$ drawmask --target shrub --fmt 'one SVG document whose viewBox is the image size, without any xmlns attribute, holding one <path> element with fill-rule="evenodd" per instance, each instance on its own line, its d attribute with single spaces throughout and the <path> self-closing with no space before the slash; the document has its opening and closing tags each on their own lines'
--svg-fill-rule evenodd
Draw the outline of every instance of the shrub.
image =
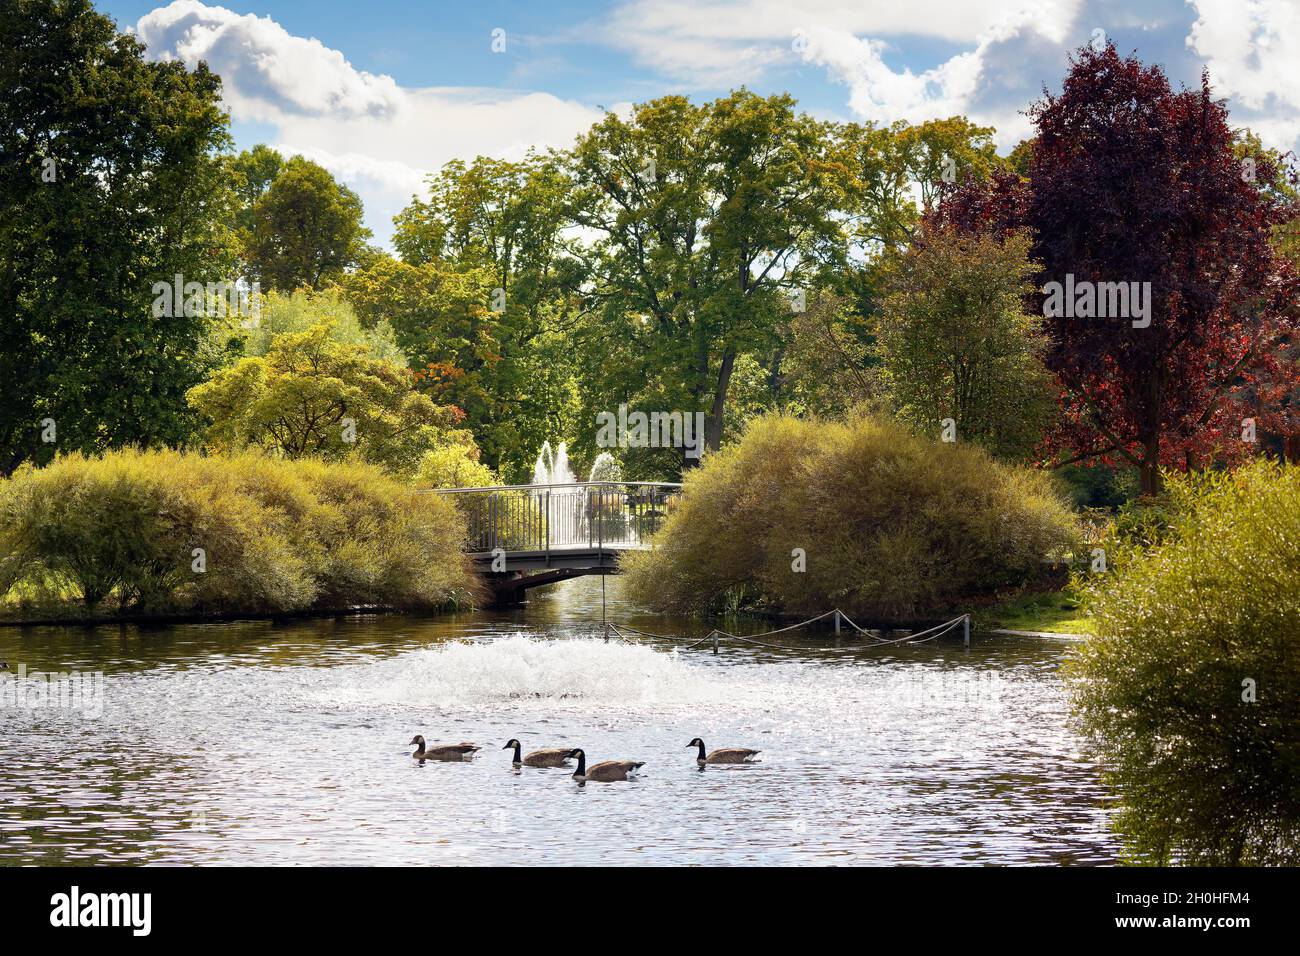
<svg viewBox="0 0 1300 956">
<path fill-rule="evenodd" d="M 1107 574 L 1096 576 L 1084 596 L 1098 635 L 1083 645 L 1070 663 L 1074 697 L 1083 725 L 1098 743 L 1107 769 L 1124 800 L 1116 822 L 1135 861 L 1204 864 L 1300 864 L 1300 624 L 1300 469 L 1258 461 L 1234 473 L 1173 482 L 1159 542 L 1150 548 L 1135 544 Z"/>
<path fill-rule="evenodd" d="M 952 607 L 966 598 L 1033 578 L 1048 554 L 1070 548 L 1077 538 L 1074 520 L 1045 475 L 1002 465 L 974 446 L 936 444 L 914 436 L 895 424 L 864 416 L 846 424 L 799 420 L 776 415 L 755 420 L 737 443 L 712 456 L 686 478 L 683 501 L 659 534 L 656 551 L 627 556 L 628 586 L 634 598 L 659 609 L 682 613 L 717 609 L 744 588 L 746 604 L 761 603 L 799 614 L 816 614 L 837 606 L 851 614 L 906 620 Z M 792 570 L 797 547 L 806 553 L 806 572 Z"/>
<path fill-rule="evenodd" d="M 280 612 L 373 603 L 413 608 L 434 608 L 470 596 L 472 577 L 460 550 L 464 527 L 454 508 L 437 496 L 421 494 L 368 464 L 277 460 L 249 452 L 228 458 L 164 451 L 122 450 L 96 458 L 68 455 L 39 470 L 28 466 L 0 484 L 0 593 L 63 590 L 81 598 L 90 610 L 112 594 L 120 608 L 142 612 L 191 611 Z M 194 570 L 195 549 L 203 549 L 204 572 Z"/>
</svg>

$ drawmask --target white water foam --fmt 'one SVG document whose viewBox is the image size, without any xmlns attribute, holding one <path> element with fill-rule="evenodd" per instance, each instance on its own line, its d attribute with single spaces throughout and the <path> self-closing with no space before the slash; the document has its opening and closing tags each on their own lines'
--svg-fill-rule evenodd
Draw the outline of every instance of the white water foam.
<svg viewBox="0 0 1300 956">
<path fill-rule="evenodd" d="M 480 706 L 530 700 L 634 708 L 640 705 L 665 705 L 716 702 L 726 689 L 716 673 L 684 661 L 680 656 L 626 643 L 579 639 L 543 640 L 514 636 L 488 642 L 444 644 L 371 664 L 336 669 L 340 684 L 326 692 L 338 703 L 450 707 Z"/>
</svg>

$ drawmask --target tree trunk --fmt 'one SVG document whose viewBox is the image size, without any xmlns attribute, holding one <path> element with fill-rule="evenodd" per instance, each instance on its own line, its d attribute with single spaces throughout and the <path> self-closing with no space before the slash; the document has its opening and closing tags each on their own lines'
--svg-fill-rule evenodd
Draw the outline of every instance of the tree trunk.
<svg viewBox="0 0 1300 956">
<path fill-rule="evenodd" d="M 1162 490 L 1162 485 L 1159 467 L 1159 457 L 1160 435 L 1158 431 L 1144 437 L 1142 441 L 1144 452 L 1139 471 L 1141 483 L 1141 495 L 1146 496 L 1155 496 L 1160 494 Z"/>
<path fill-rule="evenodd" d="M 711 452 L 719 451 L 722 436 L 725 401 L 734 364 L 735 352 L 729 348 L 723 354 L 712 404 L 712 409 L 707 424 L 706 449 Z"/>
</svg>

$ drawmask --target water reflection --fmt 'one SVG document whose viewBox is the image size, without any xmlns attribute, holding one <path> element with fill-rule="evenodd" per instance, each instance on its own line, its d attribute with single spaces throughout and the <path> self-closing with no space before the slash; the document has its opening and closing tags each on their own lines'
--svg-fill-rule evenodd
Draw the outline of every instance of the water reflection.
<svg viewBox="0 0 1300 956">
<path fill-rule="evenodd" d="M 607 582 L 610 618 L 681 640 L 601 641 L 599 580 L 583 578 L 536 594 L 527 609 L 426 619 L 377 617 L 151 628 L 0 630 L 0 658 L 36 670 L 104 672 L 104 709 L 98 720 L 69 709 L 0 708 L 0 863 L 147 863 L 1109 863 L 1116 849 L 1104 826 L 1105 794 L 1078 740 L 1065 726 L 1066 704 L 1057 673 L 1066 642 L 1014 638 L 870 650 L 828 638 L 782 639 L 788 650 L 741 646 L 673 652 L 708 631 L 706 624 L 657 618 L 620 603 L 616 579 Z M 640 781 L 575 787 L 564 769 L 513 769 L 501 745 L 518 736 L 526 749 L 582 746 L 592 762 L 612 758 L 646 760 Z M 471 763 L 418 765 L 403 745 L 417 732 L 434 741 L 472 740 L 485 748 Z M 746 746 L 763 750 L 753 768 L 697 767 L 687 741 L 698 734 L 712 746 Z"/>
</svg>

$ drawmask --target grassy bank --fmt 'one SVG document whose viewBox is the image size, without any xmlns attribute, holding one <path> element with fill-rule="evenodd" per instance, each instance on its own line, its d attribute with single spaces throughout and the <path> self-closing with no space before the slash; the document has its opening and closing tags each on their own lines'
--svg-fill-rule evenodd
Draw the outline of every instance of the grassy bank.
<svg viewBox="0 0 1300 956">
<path fill-rule="evenodd" d="M 1024 594 L 973 613 L 974 623 L 978 629 L 1003 629 L 1034 632 L 1069 634 L 1088 634 L 1092 632 L 1093 622 L 1076 598 L 1068 591 L 1060 590 Z"/>
<path fill-rule="evenodd" d="M 96 458 L 68 455 L 41 469 L 26 467 L 0 483 L 0 614 L 11 620 L 98 620 L 117 617 L 279 615 L 370 606 L 428 611 L 473 602 L 474 576 L 462 554 L 463 525 L 454 507 L 437 495 L 422 494 L 367 464 L 277 460 L 250 453 L 228 456 L 122 450 Z"/>
</svg>

